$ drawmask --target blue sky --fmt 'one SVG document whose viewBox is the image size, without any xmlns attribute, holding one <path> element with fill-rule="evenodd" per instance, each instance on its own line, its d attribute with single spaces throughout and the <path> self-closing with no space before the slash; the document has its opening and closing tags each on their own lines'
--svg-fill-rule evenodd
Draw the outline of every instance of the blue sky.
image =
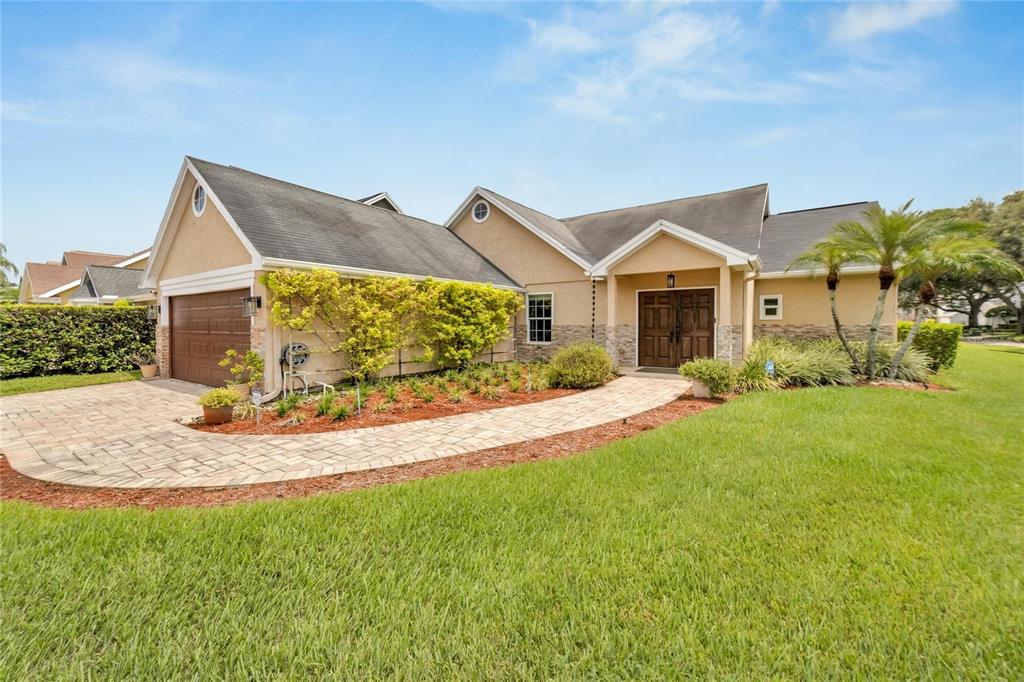
<svg viewBox="0 0 1024 682">
<path fill-rule="evenodd" d="M 477 183 L 558 217 L 769 182 L 774 212 L 875 198 L 890 207 L 912 196 L 922 208 L 959 204 L 978 194 L 992 200 L 1024 185 L 1024 4 L 1014 3 L 819 4 L 815 3 L 619 4 L 590 5 L 473 3 L 273 4 L 2 4 L 2 237 L 14 261 L 56 259 L 64 248 L 126 252 L 151 244 L 183 154 L 236 165 L 352 198 L 387 189 L 406 212 L 442 223 Z"/>
</svg>

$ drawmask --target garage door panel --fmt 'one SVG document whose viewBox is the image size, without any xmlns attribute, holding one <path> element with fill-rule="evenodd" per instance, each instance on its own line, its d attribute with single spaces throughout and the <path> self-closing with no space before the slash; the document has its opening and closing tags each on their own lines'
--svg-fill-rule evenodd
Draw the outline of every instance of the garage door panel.
<svg viewBox="0 0 1024 682">
<path fill-rule="evenodd" d="M 232 348 L 242 353 L 250 347 L 250 319 L 242 316 L 242 298 L 250 294 L 246 289 L 229 291 L 174 297 L 170 298 L 171 314 L 171 376 L 178 379 L 216 386 L 223 385 L 230 377 L 228 370 L 217 365 L 227 350 Z"/>
</svg>

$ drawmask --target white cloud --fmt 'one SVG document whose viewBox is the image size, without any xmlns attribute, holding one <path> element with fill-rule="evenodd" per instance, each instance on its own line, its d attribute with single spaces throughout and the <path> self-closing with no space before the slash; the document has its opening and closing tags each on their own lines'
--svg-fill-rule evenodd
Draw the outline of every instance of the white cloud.
<svg viewBox="0 0 1024 682">
<path fill-rule="evenodd" d="M 956 10 L 958 5 L 954 2 L 917 0 L 903 3 L 881 3 L 859 2 L 848 5 L 836 18 L 830 30 L 830 37 L 841 42 L 854 42 L 866 40 L 878 34 L 902 31 L 912 28 L 923 22 L 933 18 L 944 16 Z"/>
<path fill-rule="evenodd" d="M 750 147 L 760 147 L 769 145 L 791 139 L 797 133 L 796 129 L 789 127 L 781 127 L 764 131 L 750 136 L 741 141 L 742 145 Z"/>
<path fill-rule="evenodd" d="M 540 23 L 534 20 L 528 20 L 532 32 L 531 41 L 534 48 L 553 53 L 565 52 L 574 53 L 583 53 L 592 51 L 598 48 L 600 43 L 597 38 L 582 28 L 567 22 L 562 22 L 550 24 Z"/>
</svg>

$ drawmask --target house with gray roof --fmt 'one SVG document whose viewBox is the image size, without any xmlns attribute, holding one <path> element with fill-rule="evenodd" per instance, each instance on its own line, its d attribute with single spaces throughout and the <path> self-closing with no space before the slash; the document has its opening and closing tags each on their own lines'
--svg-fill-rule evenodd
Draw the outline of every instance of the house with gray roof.
<svg viewBox="0 0 1024 682">
<path fill-rule="evenodd" d="M 619 365 L 670 369 L 695 357 L 719 357 L 736 363 L 759 334 L 809 339 L 833 334 L 824 273 L 787 269 L 792 260 L 842 221 L 860 219 L 870 201 L 772 214 L 767 184 L 561 218 L 487 188 L 474 187 L 443 226 L 404 214 L 385 191 L 353 200 L 232 166 L 185 157 L 138 288 L 156 291 L 159 306 L 158 353 L 163 375 L 216 385 L 228 377 L 217 364 L 227 349 L 260 349 L 268 360 L 264 383 L 269 392 L 283 383 L 275 359 L 292 343 L 319 344 L 316 336 L 276 328 L 266 311 L 272 302 L 260 278 L 277 269 L 327 268 L 347 277 L 388 276 L 483 283 L 521 292 L 524 306 L 514 321 L 510 341 L 497 350 L 495 359 L 543 359 L 570 342 L 592 340 L 608 348 Z M 850 268 L 838 294 L 851 335 L 866 334 L 877 293 L 877 280 L 870 268 Z M 313 353 L 308 371 L 315 379 L 334 380 L 331 353 Z M 418 370 L 399 355 L 389 372 Z M 895 333 L 895 296 L 883 324 Z"/>
<path fill-rule="evenodd" d="M 86 266 L 78 289 L 70 298 L 71 305 L 111 305 L 120 300 L 126 300 L 132 303 L 148 303 L 155 299 L 150 290 L 141 287 L 143 270 L 91 264 Z"/>
</svg>

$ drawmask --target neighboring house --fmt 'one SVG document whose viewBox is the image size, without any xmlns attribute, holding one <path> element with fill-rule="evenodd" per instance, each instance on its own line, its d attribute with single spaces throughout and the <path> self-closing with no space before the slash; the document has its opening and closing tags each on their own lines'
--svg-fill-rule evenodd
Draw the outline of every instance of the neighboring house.
<svg viewBox="0 0 1024 682">
<path fill-rule="evenodd" d="M 150 290 L 141 288 L 143 271 L 138 269 L 97 265 L 87 265 L 76 292 L 70 297 L 69 302 L 74 305 L 104 305 L 111 304 L 123 299 L 136 304 L 147 304 L 155 301 L 155 296 Z"/>
<path fill-rule="evenodd" d="M 140 273 L 148 263 L 149 248 L 130 255 L 124 255 L 82 251 L 68 251 L 64 253 L 60 262 L 36 263 L 29 262 L 25 264 L 19 291 L 19 303 L 62 304 L 70 304 L 78 292 L 87 266 L 104 266 L 113 268 L 134 270 Z M 139 297 L 136 301 L 142 303 L 154 301 L 155 296 Z"/>
<path fill-rule="evenodd" d="M 158 353 L 162 375 L 211 384 L 221 383 L 228 375 L 217 363 L 228 348 L 266 351 L 265 389 L 269 394 L 282 387 L 280 353 L 289 342 L 306 342 L 315 351 L 307 368 L 313 380 L 336 380 L 341 366 L 313 335 L 284 331 L 268 322 L 269 295 L 259 279 L 264 272 L 281 268 L 325 267 L 356 278 L 375 274 L 489 283 L 525 293 L 524 308 L 515 321 L 514 343 L 495 349 L 496 359 L 548 357 L 554 349 L 575 341 L 593 340 L 607 347 L 620 365 L 673 367 L 692 357 L 713 356 L 737 362 L 756 335 L 802 338 L 829 336 L 833 331 L 824 279 L 805 272 L 784 272 L 791 260 L 842 220 L 858 218 L 872 204 L 860 203 L 772 215 L 768 209 L 768 185 L 568 218 L 559 220 L 481 187 L 473 190 L 444 227 L 402 214 L 384 193 L 353 201 L 240 169 L 185 157 L 140 286 L 156 290 L 159 302 Z M 863 268 L 844 274 L 838 295 L 843 318 L 853 336 L 865 335 L 879 288 L 873 269 Z M 886 335 L 895 334 L 896 296 L 892 294 L 883 322 Z M 418 371 L 426 367 L 408 364 L 408 355 L 383 373 Z"/>
</svg>

